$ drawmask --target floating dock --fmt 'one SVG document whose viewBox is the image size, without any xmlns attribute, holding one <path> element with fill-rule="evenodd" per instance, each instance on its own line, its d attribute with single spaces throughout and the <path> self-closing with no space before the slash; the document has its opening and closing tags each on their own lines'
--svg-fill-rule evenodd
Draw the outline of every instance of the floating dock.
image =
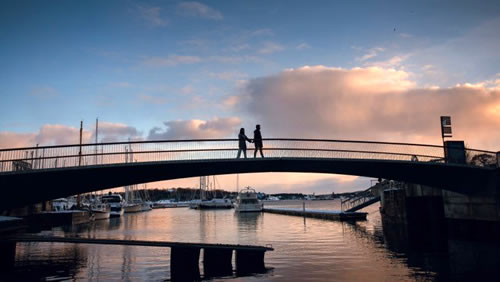
<svg viewBox="0 0 500 282">
<path fill-rule="evenodd" d="M 297 208 L 264 208 L 263 211 L 271 213 L 303 217 L 324 219 L 328 220 L 345 221 L 351 221 L 366 220 L 367 213 L 361 212 L 345 212 L 333 210 L 320 210 Z"/>
<path fill-rule="evenodd" d="M 104 239 L 73 237 L 39 236 L 37 235 L 18 235 L 5 238 L 7 240 L 0 240 L 0 247 L 10 250 L 9 262 L 5 259 L 1 260 L 5 263 L 13 263 L 15 256 L 15 246 L 17 242 L 40 242 L 61 243 L 94 244 L 139 246 L 156 247 L 167 247 L 171 248 L 171 260 L 170 264 L 171 272 L 171 281 L 200 281 L 200 275 L 199 264 L 200 250 L 203 249 L 203 260 L 204 278 L 231 276 L 233 272 L 232 262 L 233 252 L 235 253 L 236 273 L 240 276 L 256 273 L 265 273 L 264 255 L 266 251 L 273 251 L 273 247 L 267 246 L 237 245 L 233 244 L 220 244 L 198 243 L 155 241 L 133 240 Z"/>
</svg>

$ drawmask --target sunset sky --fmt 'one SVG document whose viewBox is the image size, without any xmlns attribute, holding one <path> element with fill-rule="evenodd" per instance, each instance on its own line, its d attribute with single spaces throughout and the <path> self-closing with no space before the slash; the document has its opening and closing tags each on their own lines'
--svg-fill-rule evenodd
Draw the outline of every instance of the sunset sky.
<svg viewBox="0 0 500 282">
<path fill-rule="evenodd" d="M 0 148 L 77 143 L 80 119 L 84 121 L 86 143 L 90 141 L 97 116 L 100 121 L 100 141 L 206 138 L 236 138 L 240 126 L 252 131 L 257 123 L 261 124 L 263 137 L 289 137 L 371 140 L 440 144 L 439 115 L 452 115 L 454 139 L 463 140 L 472 148 L 500 151 L 500 5 L 497 1 L 153 1 L 0 1 Z M 241 185 L 250 185 L 263 192 L 339 192 L 366 188 L 370 183 L 369 179 L 352 176 L 266 173 L 240 176 Z M 196 185 L 197 179 L 185 179 L 149 185 L 163 187 Z M 235 176 L 218 177 L 226 190 L 234 189 Z"/>
</svg>

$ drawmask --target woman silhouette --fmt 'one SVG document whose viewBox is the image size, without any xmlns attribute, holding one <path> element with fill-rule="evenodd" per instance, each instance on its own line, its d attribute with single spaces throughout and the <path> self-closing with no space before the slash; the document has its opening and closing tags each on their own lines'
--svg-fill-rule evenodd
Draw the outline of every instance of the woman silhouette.
<svg viewBox="0 0 500 282">
<path fill-rule="evenodd" d="M 251 143 L 252 141 L 245 135 L 245 131 L 244 128 L 241 128 L 238 136 L 239 142 L 239 148 L 237 156 L 237 158 L 240 158 L 241 153 L 243 150 L 244 157 L 247 158 L 246 149 L 247 151 L 246 142 L 247 141 Z"/>
</svg>

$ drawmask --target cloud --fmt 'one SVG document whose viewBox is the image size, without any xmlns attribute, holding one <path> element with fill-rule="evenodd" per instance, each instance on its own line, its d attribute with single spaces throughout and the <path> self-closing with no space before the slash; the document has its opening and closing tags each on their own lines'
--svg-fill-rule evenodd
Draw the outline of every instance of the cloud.
<svg viewBox="0 0 500 282">
<path fill-rule="evenodd" d="M 98 137 L 99 137 L 98 142 L 112 142 L 125 141 L 129 139 L 132 140 L 138 140 L 142 139 L 142 133 L 134 127 L 121 123 L 103 122 L 99 122 Z M 95 131 L 92 132 L 91 142 L 95 140 Z"/>
<path fill-rule="evenodd" d="M 216 118 L 207 121 L 194 119 L 192 120 L 186 120 L 168 121 L 164 122 L 165 128 L 155 127 L 151 129 L 147 138 L 149 140 L 158 140 L 181 139 L 196 139 L 219 138 L 227 137 L 232 135 L 236 136 L 237 132 L 238 132 L 237 127 L 241 124 L 241 120 L 237 117 L 221 118 Z"/>
<path fill-rule="evenodd" d="M 244 55 L 238 56 L 212 56 L 208 57 L 208 60 L 211 61 L 219 63 L 229 64 L 250 63 L 265 63 L 265 61 L 259 57 L 255 56 Z"/>
<path fill-rule="evenodd" d="M 184 86 L 182 89 L 181 87 L 181 92 L 184 94 L 189 94 L 193 93 L 194 90 L 192 86 L 191 85 L 188 85 Z"/>
<path fill-rule="evenodd" d="M 234 52 L 238 52 L 249 49 L 250 47 L 250 45 L 246 43 L 242 43 L 244 44 L 233 45 L 235 46 L 230 47 L 230 50 Z"/>
<path fill-rule="evenodd" d="M 363 65 L 368 66 L 374 66 L 382 68 L 391 68 L 400 67 L 401 65 L 410 55 L 403 55 L 399 56 L 394 56 L 384 61 L 367 62 Z"/>
<path fill-rule="evenodd" d="M 385 50 L 384 48 L 376 47 L 368 50 L 367 53 L 360 57 L 357 57 L 356 60 L 362 62 L 363 62 L 372 58 L 376 57 L 379 53 L 384 51 Z"/>
<path fill-rule="evenodd" d="M 270 54 L 284 50 L 284 47 L 276 43 L 272 42 L 265 42 L 262 47 L 258 50 L 258 53 L 263 54 Z"/>
<path fill-rule="evenodd" d="M 153 104 L 158 105 L 162 105 L 167 103 L 168 102 L 168 98 L 163 96 L 155 96 L 144 94 L 140 94 L 138 97 L 139 100 L 145 103 Z"/>
<path fill-rule="evenodd" d="M 223 16 L 222 13 L 204 4 L 197 2 L 182 2 L 178 4 L 177 9 L 178 14 L 186 16 L 198 17 L 206 19 L 217 20 L 222 20 Z"/>
<path fill-rule="evenodd" d="M 236 107 L 240 101 L 241 99 L 241 97 L 236 95 L 233 95 L 226 98 L 222 101 L 222 105 L 223 107 L 228 109 Z"/>
<path fill-rule="evenodd" d="M 222 80 L 235 80 L 243 78 L 245 78 L 248 76 L 247 74 L 235 71 L 230 71 L 226 72 L 221 72 L 215 73 L 213 72 L 209 73 L 209 76 L 215 78 Z"/>
<path fill-rule="evenodd" d="M 298 50 L 302 50 L 307 49 L 312 47 L 308 44 L 306 43 L 302 43 L 296 46 L 297 51 Z"/>
<path fill-rule="evenodd" d="M 19 133 L 4 131 L 0 132 L 0 148 L 7 148 L 30 147 L 38 145 L 43 146 L 55 145 L 78 144 L 80 135 L 79 128 L 71 127 L 66 125 L 54 124 L 46 124 L 41 127 L 38 132 L 24 133 Z M 99 142 L 105 142 L 124 141 L 130 139 L 135 140 L 140 139 L 141 133 L 133 127 L 120 123 L 102 122 L 99 122 Z M 84 129 L 82 133 L 82 143 L 94 143 L 95 137 L 95 128 Z"/>
<path fill-rule="evenodd" d="M 452 115 L 455 138 L 465 140 L 470 146 L 498 151 L 500 144 L 500 91 L 479 85 L 464 85 L 443 89 L 417 88 L 414 82 L 409 79 L 410 75 L 403 71 L 376 67 L 345 69 L 319 66 L 286 70 L 275 75 L 249 80 L 240 96 L 245 97 L 244 110 L 263 125 L 263 134 L 267 137 L 293 137 L 394 141 L 440 144 L 440 132 L 438 118 L 442 115 Z"/>
<path fill-rule="evenodd" d="M 170 55 L 167 57 L 147 57 L 143 60 L 143 64 L 147 66 L 161 67 L 162 66 L 173 66 L 181 64 L 192 64 L 200 62 L 202 60 L 197 56 L 184 56 L 174 55 Z"/>
<path fill-rule="evenodd" d="M 155 26 L 159 27 L 168 25 L 168 21 L 166 19 L 162 18 L 160 14 L 161 8 L 159 7 L 143 7 L 139 6 L 138 9 L 140 17 L 147 22 L 153 26 Z"/>
</svg>

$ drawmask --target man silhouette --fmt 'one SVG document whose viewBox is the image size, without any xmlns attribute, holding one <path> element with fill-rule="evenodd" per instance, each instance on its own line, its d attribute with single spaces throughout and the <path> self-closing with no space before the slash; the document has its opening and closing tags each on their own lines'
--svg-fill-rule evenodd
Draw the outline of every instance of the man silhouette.
<svg viewBox="0 0 500 282">
<path fill-rule="evenodd" d="M 260 125 L 258 124 L 257 123 L 256 128 L 254 131 L 254 137 L 253 141 L 255 145 L 254 158 L 256 158 L 257 151 L 260 151 L 260 154 L 263 159 L 264 157 L 262 149 L 263 147 L 262 136 L 260 130 Z"/>
</svg>

